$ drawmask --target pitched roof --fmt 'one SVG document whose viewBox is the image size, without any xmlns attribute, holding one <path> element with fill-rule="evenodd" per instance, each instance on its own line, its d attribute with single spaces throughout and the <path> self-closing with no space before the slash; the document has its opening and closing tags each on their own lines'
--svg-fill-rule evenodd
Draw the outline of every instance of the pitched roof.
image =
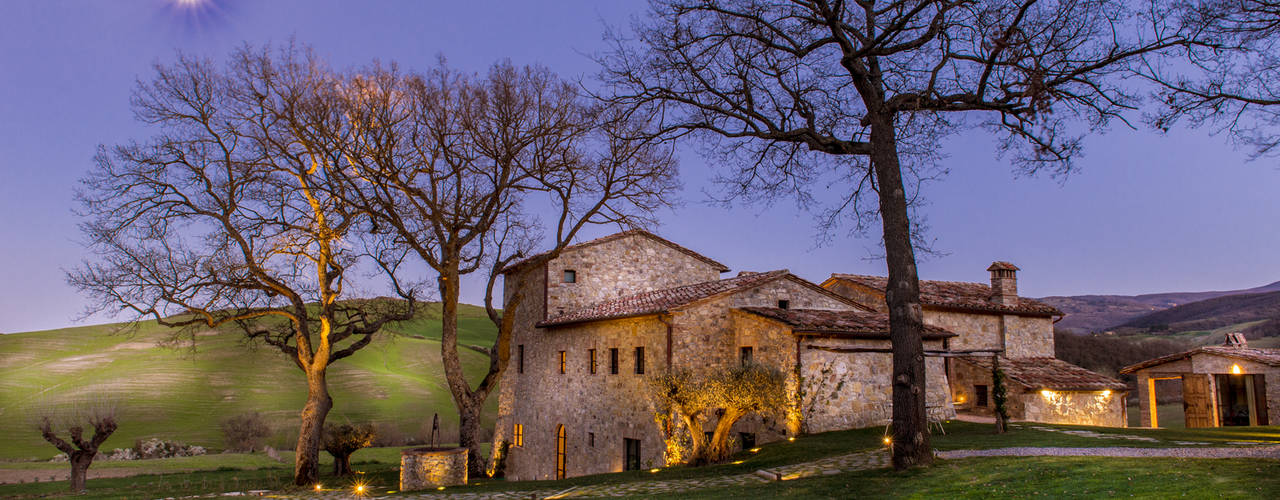
<svg viewBox="0 0 1280 500">
<path fill-rule="evenodd" d="M 561 253 L 588 247 L 633 236 L 642 236 L 647 237 L 710 265 L 720 272 L 726 272 L 730 270 L 727 266 L 687 248 L 647 231 L 640 229 L 631 229 L 599 238 L 567 246 L 561 249 Z M 509 273 L 545 255 L 550 252 L 543 252 L 521 260 L 502 269 L 501 274 Z"/>
<path fill-rule="evenodd" d="M 1016 271 L 1021 270 L 1017 266 L 1005 261 L 994 261 L 987 269 L 988 271 L 1007 270 Z"/>
<path fill-rule="evenodd" d="M 640 316 L 667 312 L 706 299 L 752 288 L 779 279 L 790 279 L 817 292 L 846 303 L 853 307 L 866 308 L 823 288 L 795 276 L 785 269 L 759 273 L 744 272 L 733 278 L 710 281 L 666 289 L 645 292 L 596 303 L 549 318 L 536 325 L 540 327 L 557 326 L 603 320 Z"/>
<path fill-rule="evenodd" d="M 1255 348 L 1224 346 L 1202 346 L 1191 350 L 1159 357 L 1122 368 L 1119 373 L 1126 374 L 1133 373 L 1139 370 L 1171 362 L 1189 358 L 1196 354 L 1208 354 L 1228 357 L 1265 364 L 1271 366 L 1280 366 L 1280 349 Z"/>
<path fill-rule="evenodd" d="M 875 312 L 804 309 L 787 309 L 764 307 L 744 307 L 739 310 L 780 321 L 788 326 L 796 333 L 809 333 L 838 334 L 872 338 L 888 338 L 889 330 L 889 319 L 887 314 Z M 958 336 L 939 327 L 926 325 L 922 337 L 928 340 L 933 340 Z"/>
<path fill-rule="evenodd" d="M 1018 297 L 1016 304 L 1006 305 L 990 301 L 992 294 L 990 286 L 982 283 L 924 280 L 919 280 L 921 305 L 939 309 L 1044 316 L 1064 315 L 1064 313 L 1052 306 L 1030 298 Z M 883 292 L 887 285 L 888 277 L 833 273 L 829 280 L 845 280 Z"/>
<path fill-rule="evenodd" d="M 1005 358 L 1001 356 L 1000 367 L 1008 379 L 1034 390 L 1041 389 L 1060 390 L 1064 391 L 1077 390 L 1095 391 L 1102 390 L 1127 391 L 1127 386 L 1123 382 L 1052 357 Z M 991 371 L 991 358 L 983 356 L 957 358 L 978 366 L 982 369 Z"/>
</svg>

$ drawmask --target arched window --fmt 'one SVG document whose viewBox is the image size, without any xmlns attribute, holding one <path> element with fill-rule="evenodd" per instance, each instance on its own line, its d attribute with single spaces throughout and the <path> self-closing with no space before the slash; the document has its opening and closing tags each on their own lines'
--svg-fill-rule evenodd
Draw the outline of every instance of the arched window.
<svg viewBox="0 0 1280 500">
<path fill-rule="evenodd" d="M 556 479 L 564 479 L 566 476 L 566 435 L 564 425 L 562 424 L 557 426 L 556 433 Z"/>
</svg>

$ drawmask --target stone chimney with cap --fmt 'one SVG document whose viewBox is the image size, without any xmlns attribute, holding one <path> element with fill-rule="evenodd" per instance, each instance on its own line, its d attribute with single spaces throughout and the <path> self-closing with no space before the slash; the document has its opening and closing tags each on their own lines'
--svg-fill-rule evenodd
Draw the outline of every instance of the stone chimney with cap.
<svg viewBox="0 0 1280 500">
<path fill-rule="evenodd" d="M 1243 333 L 1237 332 L 1227 333 L 1224 340 L 1224 346 L 1239 348 L 1247 348 L 1247 341 Z"/>
<path fill-rule="evenodd" d="M 992 294 L 989 300 L 994 303 L 1010 306 L 1016 305 L 1018 301 L 1016 272 L 1020 269 L 1011 263 L 1002 261 L 997 261 L 992 263 L 988 270 L 991 274 L 991 286 Z"/>
</svg>

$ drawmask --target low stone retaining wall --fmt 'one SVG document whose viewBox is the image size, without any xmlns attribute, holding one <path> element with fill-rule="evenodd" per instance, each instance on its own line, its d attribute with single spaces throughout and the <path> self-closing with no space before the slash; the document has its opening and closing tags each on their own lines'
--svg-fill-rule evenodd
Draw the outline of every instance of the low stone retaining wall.
<svg viewBox="0 0 1280 500">
<path fill-rule="evenodd" d="M 468 464 L 468 448 L 438 448 L 422 447 L 402 450 L 400 477 L 400 491 L 412 491 L 442 486 L 465 485 L 468 480 L 467 468 Z"/>
</svg>

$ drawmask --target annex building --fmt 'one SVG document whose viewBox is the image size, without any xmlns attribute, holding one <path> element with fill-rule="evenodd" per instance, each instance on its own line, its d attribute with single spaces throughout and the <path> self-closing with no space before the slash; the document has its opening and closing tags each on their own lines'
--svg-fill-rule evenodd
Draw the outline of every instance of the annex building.
<svg viewBox="0 0 1280 500">
<path fill-rule="evenodd" d="M 549 479 L 663 466 L 665 445 L 646 391 L 646 378 L 675 368 L 701 374 L 747 362 L 763 363 L 791 374 L 788 383 L 798 414 L 748 416 L 735 424 L 737 443 L 749 446 L 801 433 L 884 425 L 891 415 L 891 358 L 882 284 L 878 297 L 874 284 L 860 285 L 848 275 L 835 275 L 821 286 L 782 270 L 721 276 L 730 270 L 723 264 L 646 231 L 631 230 L 570 246 L 544 264 L 517 263 L 505 270 L 506 299 L 521 294 L 521 305 L 516 309 L 510 360 L 499 399 L 498 438 L 512 443 L 506 461 L 506 475 L 513 480 Z M 1004 288 L 1017 303 L 994 305 L 986 311 L 925 306 L 924 348 L 930 353 L 984 349 L 984 356 L 1007 354 L 1011 401 L 1018 390 L 1018 418 L 1061 421 L 1060 413 L 1103 425 L 1122 425 L 1123 405 L 1123 383 L 1053 359 L 1052 318 L 1061 312 L 1029 299 L 1016 298 L 1016 288 Z M 981 357 L 927 356 L 927 410 L 934 419 L 953 418 L 957 407 L 978 409 L 984 383 Z M 1038 400 L 1046 389 L 1062 392 L 1057 409 Z M 1020 359 L 1037 364 L 1020 369 Z M 1083 404 L 1099 397 L 1105 405 Z"/>
</svg>

